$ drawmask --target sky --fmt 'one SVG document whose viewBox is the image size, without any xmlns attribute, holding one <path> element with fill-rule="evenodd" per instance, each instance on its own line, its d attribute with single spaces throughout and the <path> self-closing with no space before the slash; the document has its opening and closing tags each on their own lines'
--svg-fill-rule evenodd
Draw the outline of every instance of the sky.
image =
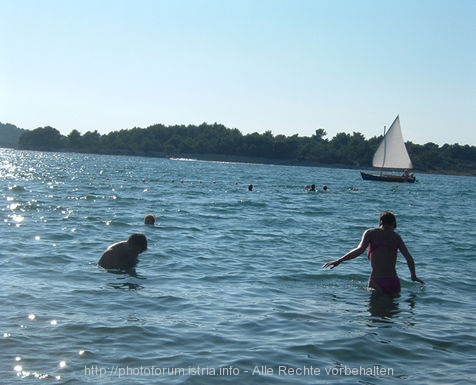
<svg viewBox="0 0 476 385">
<path fill-rule="evenodd" d="M 271 131 L 272 135 L 311 136 L 319 129 L 324 129 L 331 140 L 337 133 L 362 133 L 366 139 L 380 135 L 399 114 L 404 140 L 419 144 L 476 144 L 476 0 L 80 0 L 0 0 L 0 120 L 28 130 L 51 125 L 66 136 L 74 129 L 82 133 L 96 130 L 100 133 L 155 125 L 194 125 L 219 123 L 239 130 L 244 134 Z"/>
</svg>

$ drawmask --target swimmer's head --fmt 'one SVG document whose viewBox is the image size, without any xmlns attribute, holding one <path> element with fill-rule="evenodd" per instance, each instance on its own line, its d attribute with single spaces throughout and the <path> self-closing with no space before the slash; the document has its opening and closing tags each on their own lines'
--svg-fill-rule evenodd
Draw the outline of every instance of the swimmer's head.
<svg viewBox="0 0 476 385">
<path fill-rule="evenodd" d="M 136 233 L 131 235 L 130 235 L 127 241 L 127 242 L 130 246 L 131 247 L 135 249 L 140 253 L 141 253 L 147 250 L 147 240 L 145 235 L 141 233 Z"/>
<path fill-rule="evenodd" d="M 144 224 L 149 225 L 154 225 L 156 221 L 156 219 L 155 215 L 151 214 L 147 214 L 144 219 Z"/>
<path fill-rule="evenodd" d="M 381 213 L 379 223 L 382 226 L 392 226 L 395 228 L 397 228 L 397 223 L 395 215 L 391 212 L 389 211 L 385 211 Z"/>
</svg>

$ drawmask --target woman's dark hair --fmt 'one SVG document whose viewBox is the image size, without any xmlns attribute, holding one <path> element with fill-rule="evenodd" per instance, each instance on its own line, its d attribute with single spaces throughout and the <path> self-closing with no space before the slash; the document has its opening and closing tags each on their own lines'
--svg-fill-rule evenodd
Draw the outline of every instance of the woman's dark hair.
<svg viewBox="0 0 476 385">
<path fill-rule="evenodd" d="M 380 218 L 380 225 L 393 225 L 395 229 L 397 227 L 397 223 L 395 215 L 391 212 L 389 211 L 385 211 L 381 213 Z"/>
</svg>

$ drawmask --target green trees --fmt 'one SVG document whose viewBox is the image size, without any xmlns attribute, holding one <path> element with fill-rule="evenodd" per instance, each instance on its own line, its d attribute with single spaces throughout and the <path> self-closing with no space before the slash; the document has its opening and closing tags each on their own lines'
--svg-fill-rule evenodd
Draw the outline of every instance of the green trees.
<svg viewBox="0 0 476 385">
<path fill-rule="evenodd" d="M 19 147 L 23 149 L 44 150 L 48 151 L 61 150 L 67 147 L 68 141 L 64 136 L 62 136 L 58 130 L 49 126 L 41 128 L 38 128 L 32 131 L 27 131 L 22 134 L 19 139 Z"/>
<path fill-rule="evenodd" d="M 4 124 L 0 122 L 0 147 L 12 147 L 14 148 L 18 146 L 19 139 L 21 135 L 25 130 L 19 128 L 12 124 L 8 123 Z"/>
<path fill-rule="evenodd" d="M 288 137 L 281 135 L 273 136 L 270 130 L 262 134 L 256 133 L 244 135 L 237 129 L 229 129 L 219 123 L 209 124 L 204 123 L 198 126 L 192 125 L 165 126 L 158 124 L 145 128 L 135 127 L 131 129 L 116 131 L 101 135 L 97 131 L 81 134 L 75 129 L 67 136 L 61 135 L 59 131 L 51 127 L 38 128 L 31 131 L 24 131 L 19 140 L 19 147 L 23 149 L 54 151 L 67 151 L 129 155 L 154 156 L 191 156 L 198 157 L 207 155 L 209 159 L 215 156 L 265 158 L 271 161 L 290 162 L 297 164 L 333 165 L 364 168 L 371 167 L 372 157 L 382 137 L 374 137 L 367 140 L 361 133 L 338 133 L 330 140 L 326 139 L 327 132 L 322 129 L 316 129 L 315 134 L 310 137 L 300 137 L 296 134 Z M 406 144 L 416 170 L 435 172 L 456 172 L 476 175 L 476 147 L 458 144 L 439 146 L 433 143 L 419 145 L 410 142 Z"/>
<path fill-rule="evenodd" d="M 78 130 L 74 130 L 68 135 L 67 140 L 68 138 L 69 147 L 74 150 L 80 149 L 82 146 L 82 139 L 81 135 Z"/>
</svg>

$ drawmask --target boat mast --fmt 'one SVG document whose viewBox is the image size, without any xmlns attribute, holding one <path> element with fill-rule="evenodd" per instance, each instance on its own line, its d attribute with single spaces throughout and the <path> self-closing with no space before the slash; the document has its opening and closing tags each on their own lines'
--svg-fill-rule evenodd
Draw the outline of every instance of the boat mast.
<svg viewBox="0 0 476 385">
<path fill-rule="evenodd" d="M 380 171 L 380 175 L 384 174 L 383 173 L 383 169 L 385 164 L 386 150 L 386 126 L 384 126 L 384 138 L 383 136 L 384 151 L 383 160 Z"/>
</svg>

